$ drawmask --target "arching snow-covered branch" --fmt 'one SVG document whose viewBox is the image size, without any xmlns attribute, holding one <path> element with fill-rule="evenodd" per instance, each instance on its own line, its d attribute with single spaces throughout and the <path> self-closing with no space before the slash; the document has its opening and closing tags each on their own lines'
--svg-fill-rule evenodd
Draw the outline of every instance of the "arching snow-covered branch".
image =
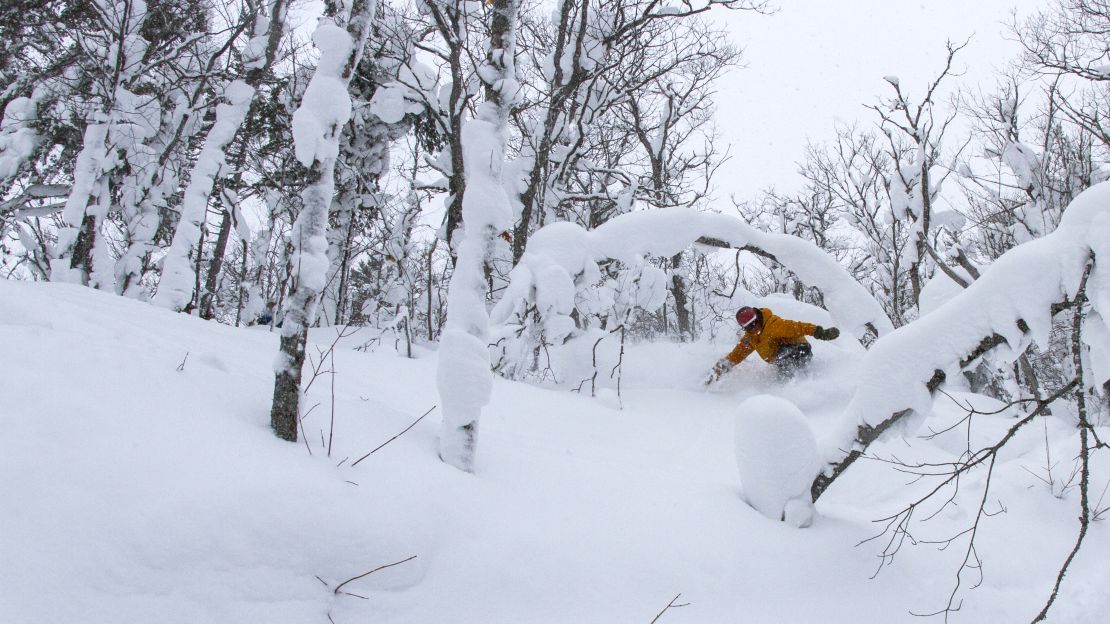
<svg viewBox="0 0 1110 624">
<path fill-rule="evenodd" d="M 860 338 L 870 331 L 882 336 L 892 330 L 891 322 L 873 296 L 839 265 L 835 259 L 809 242 L 795 236 L 761 231 L 734 217 L 684 208 L 668 208 L 621 215 L 590 232 L 569 222 L 554 223 L 534 233 L 519 265 L 512 271 L 507 292 L 490 317 L 496 323 L 506 323 L 535 289 L 541 291 L 555 289 L 554 282 L 573 283 L 576 276 L 597 275 L 599 261 L 612 258 L 635 266 L 644 255 L 670 257 L 695 244 L 732 247 L 749 251 L 783 264 L 805 282 L 821 290 L 828 308 L 838 325 Z M 555 272 L 566 278 L 561 280 L 551 279 Z M 577 279 L 578 283 L 589 283 L 589 279 Z"/>
<path fill-rule="evenodd" d="M 1085 295 L 1091 306 L 1083 325 L 1092 386 L 1098 387 L 1110 378 L 1110 327 L 1105 319 L 1110 318 L 1110 183 L 1103 183 L 1085 191 L 1070 204 L 1056 232 L 1019 246 L 1000 257 L 981 277 L 943 306 L 875 342 L 863 361 L 859 387 L 847 408 L 842 429 L 826 444 L 828 466 L 815 480 L 811 491 L 814 501 L 881 434 L 913 412 L 924 414 L 930 410 L 933 392 L 942 384 L 948 373 L 966 368 L 988 351 L 1003 346 L 1015 358 L 1033 342 L 1047 346 L 1054 314 L 1073 304 L 1080 284 L 1089 271 Z"/>
</svg>

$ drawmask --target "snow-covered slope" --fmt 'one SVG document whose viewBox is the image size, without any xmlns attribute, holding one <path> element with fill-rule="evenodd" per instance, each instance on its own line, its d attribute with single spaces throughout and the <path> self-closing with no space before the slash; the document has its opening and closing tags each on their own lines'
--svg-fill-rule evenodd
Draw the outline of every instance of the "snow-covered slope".
<svg viewBox="0 0 1110 624">
<path fill-rule="evenodd" d="M 745 397 L 769 392 L 789 399 L 802 410 L 819 439 L 836 421 L 852 392 L 858 351 L 817 343 L 813 375 L 782 386 L 760 362 L 744 363 L 713 392 L 702 392 L 696 380 L 730 345 L 637 344 L 628 354 L 623 412 L 610 401 L 498 380 L 483 418 L 475 476 L 459 472 L 436 458 L 437 411 L 354 467 L 353 461 L 388 440 L 436 404 L 434 352 L 404 360 L 389 349 L 353 350 L 376 337 L 365 330 L 343 339 L 335 353 L 334 428 L 330 374 L 317 377 L 309 391 L 304 441 L 293 445 L 272 437 L 267 424 L 277 337 L 261 329 L 233 329 L 76 286 L 0 282 L 0 622 L 115 623 L 145 622 L 390 623 L 650 622 L 677 593 L 686 607 L 669 609 L 658 622 L 918 622 L 908 611 L 933 612 L 946 601 L 962 552 L 908 547 L 873 581 L 879 544 L 855 545 L 877 531 L 870 521 L 896 510 L 912 495 L 904 476 L 877 462 L 860 462 L 821 500 L 815 525 L 802 531 L 768 519 L 743 502 L 732 440 L 737 407 Z M 1076 530 L 1074 491 L 1057 500 L 1028 470 L 1043 470 L 1044 442 L 1067 429 L 1066 415 L 1028 429 L 996 470 L 995 490 L 1009 512 L 986 520 L 979 531 L 987 581 L 967 596 L 955 622 L 1028 620 L 1040 607 Z M 1052 622 L 1094 622 L 1110 608 L 1101 556 L 1110 546 L 1105 522 L 1098 522 L 1069 576 Z M 897 438 L 873 450 L 906 458 L 952 458 L 967 442 L 958 432 L 910 445 Z M 967 522 L 969 510 L 956 505 L 938 515 L 931 540 Z M 1013 421 L 1006 414 L 982 418 L 974 433 L 989 441 Z M 950 403 L 937 405 L 934 428 L 961 415 Z M 335 337 L 329 328 L 311 336 L 321 350 Z M 416 556 L 343 585 L 349 578 Z"/>
</svg>

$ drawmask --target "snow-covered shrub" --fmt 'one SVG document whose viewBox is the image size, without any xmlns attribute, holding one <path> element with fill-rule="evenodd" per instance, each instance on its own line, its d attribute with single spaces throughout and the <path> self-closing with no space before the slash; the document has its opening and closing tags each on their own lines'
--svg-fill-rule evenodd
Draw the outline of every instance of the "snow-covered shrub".
<svg viewBox="0 0 1110 624">
<path fill-rule="evenodd" d="M 758 395 L 744 401 L 738 408 L 735 431 L 736 460 L 745 499 L 753 508 L 772 520 L 783 520 L 796 527 L 806 527 L 813 523 L 814 512 L 810 494 L 810 486 L 820 467 L 820 463 L 815 436 L 801 411 L 789 400 L 769 395 Z"/>
</svg>

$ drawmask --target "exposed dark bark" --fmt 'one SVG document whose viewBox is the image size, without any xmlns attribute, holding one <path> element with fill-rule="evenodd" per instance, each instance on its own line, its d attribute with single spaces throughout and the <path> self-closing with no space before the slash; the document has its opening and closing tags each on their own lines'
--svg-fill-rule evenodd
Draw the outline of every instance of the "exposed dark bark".
<svg viewBox="0 0 1110 624">
<path fill-rule="evenodd" d="M 424 5 L 447 48 L 446 58 L 451 79 L 451 87 L 447 109 L 447 141 L 451 162 L 451 170 L 448 174 L 448 195 L 445 226 L 445 237 L 448 242 L 452 264 L 455 260 L 455 254 L 451 245 L 455 232 L 462 222 L 462 209 L 465 192 L 465 175 L 462 140 L 463 115 L 465 111 L 467 99 L 463 52 L 465 43 L 464 22 L 458 3 L 443 3 L 425 0 Z"/>
<path fill-rule="evenodd" d="M 92 251 L 94 247 L 98 226 L 96 216 L 86 213 L 83 218 L 79 232 L 73 248 L 70 264 L 71 268 L 81 271 L 81 283 L 86 285 L 93 266 Z"/>
<path fill-rule="evenodd" d="M 280 351 L 287 359 L 284 366 L 276 373 L 271 414 L 271 427 L 278 437 L 295 443 L 298 438 L 300 387 L 307 335 L 307 327 L 301 331 L 291 335 L 282 335 L 280 341 Z"/>
<path fill-rule="evenodd" d="M 679 334 L 682 340 L 693 339 L 693 329 L 690 320 L 685 280 L 677 271 L 681 267 L 682 254 L 680 253 L 671 258 L 671 265 L 673 270 L 671 291 L 675 301 L 675 314 Z"/>
<path fill-rule="evenodd" d="M 246 290 L 244 283 L 248 270 L 249 244 L 246 240 L 242 240 L 242 255 L 240 271 L 240 279 L 238 291 L 238 296 L 236 312 L 235 326 L 240 327 L 242 320 L 242 313 L 244 305 L 244 301 Z"/>
<path fill-rule="evenodd" d="M 339 281 L 337 290 L 334 320 L 335 325 L 341 325 L 349 318 L 346 313 L 349 299 L 350 263 L 355 229 L 355 215 L 352 213 L 346 223 L 346 230 L 344 234 L 344 244 L 340 251 L 341 257 L 337 273 Z"/>
<path fill-rule="evenodd" d="M 231 229 L 231 218 L 230 211 L 225 208 L 222 215 L 221 222 L 203 291 L 200 296 L 200 317 L 207 320 L 214 318 L 216 293 L 218 286 L 220 272 L 222 268 Z"/>
</svg>

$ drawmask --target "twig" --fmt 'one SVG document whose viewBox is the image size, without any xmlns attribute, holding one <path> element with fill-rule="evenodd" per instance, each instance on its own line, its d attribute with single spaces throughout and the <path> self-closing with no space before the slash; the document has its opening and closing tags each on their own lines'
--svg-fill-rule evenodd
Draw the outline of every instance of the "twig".
<svg viewBox="0 0 1110 624">
<path fill-rule="evenodd" d="M 303 394 L 307 395 L 308 391 L 314 382 L 322 373 L 327 371 L 321 371 L 322 366 L 324 361 L 329 355 L 333 355 L 338 342 L 342 339 L 353 335 L 362 329 L 362 327 L 353 327 L 348 325 L 336 331 L 336 336 L 327 349 L 321 350 L 317 345 L 318 359 L 314 361 L 309 355 L 308 360 L 313 370 L 311 377 L 303 389 Z"/>
<path fill-rule="evenodd" d="M 405 559 L 392 563 L 380 566 L 367 572 L 349 579 L 341 583 L 334 589 L 333 594 L 338 595 L 342 587 L 353 581 L 358 580 L 376 572 L 384 569 L 399 565 L 417 558 L 416 554 Z"/>
<path fill-rule="evenodd" d="M 331 366 L 330 374 L 331 376 L 330 389 L 331 397 L 330 410 L 330 421 L 327 448 L 327 457 L 331 457 L 332 448 L 334 433 L 335 409 L 335 378 L 336 374 L 334 358 L 334 348 L 330 354 Z"/>
<path fill-rule="evenodd" d="M 1045 620 L 1058 595 L 1068 569 L 1083 545 L 1091 519 L 1091 509 L 1089 495 L 1091 446 L 1088 434 L 1091 429 L 1087 405 L 1087 395 L 1084 382 L 1085 370 L 1083 365 L 1081 333 L 1084 316 L 1084 305 L 1087 301 L 1086 290 L 1087 281 L 1092 270 L 1094 257 L 1092 252 L 1091 261 L 1087 265 L 1075 297 L 1077 308 L 1072 320 L 1071 348 L 1077 384 L 1076 395 L 1080 449 L 1080 472 L 1079 495 L 1080 500 L 1079 529 L 1076 541 L 1061 567 L 1051 592 L 1043 608 L 1031 622 L 1035 623 Z"/>
<path fill-rule="evenodd" d="M 875 576 L 886 566 L 892 564 L 896 555 L 907 540 L 912 544 L 925 543 L 939 545 L 943 551 L 965 535 L 970 537 L 963 561 L 957 570 L 955 583 L 944 608 L 932 613 L 910 613 L 916 616 L 944 615 L 945 619 L 960 609 L 962 602 L 956 598 L 963 582 L 964 569 L 978 570 L 979 576 L 972 589 L 982 583 L 982 562 L 975 544 L 981 518 L 992 516 L 1006 509 L 1000 505 L 998 512 L 990 512 L 985 508 L 991 485 L 991 480 L 998 453 L 1020 430 L 1045 412 L 1052 403 L 1079 386 L 1080 380 L 1077 376 L 1050 397 L 1036 401 L 1036 408 L 1014 423 L 994 445 L 973 450 L 969 447 L 956 461 L 938 463 L 923 462 L 911 465 L 894 460 L 872 459 L 901 466 L 908 472 L 913 471 L 920 476 L 941 477 L 941 482 L 897 513 L 874 522 L 886 524 L 881 532 L 860 542 L 857 546 L 889 535 L 889 540 L 879 554 L 880 561 Z M 923 504 L 950 488 L 950 493 L 937 509 L 920 521 L 927 521 L 936 516 L 949 506 L 954 505 L 964 475 L 984 463 L 987 468 L 984 490 L 972 525 L 945 540 L 919 542 L 911 533 L 911 520 Z M 961 421 L 971 427 L 971 413 Z M 974 409 L 964 407 L 974 414 Z"/>
<path fill-rule="evenodd" d="M 1110 486 L 1110 480 L 1108 480 L 1101 493 L 1098 500 L 1092 508 L 1092 514 L 1091 521 L 1093 522 L 1101 520 L 1103 515 L 1110 509 L 1110 506 L 1106 507 L 1102 507 L 1102 502 Z"/>
<path fill-rule="evenodd" d="M 351 467 L 357 466 L 362 461 L 391 442 L 399 437 L 411 429 L 424 418 L 432 412 L 437 406 L 434 405 L 403 430 L 352 463 Z"/>
<path fill-rule="evenodd" d="M 344 595 L 350 596 L 361 599 L 365 600 L 369 600 L 369 598 L 368 597 L 353 593 L 344 591 L 345 592 L 340 592 Z"/>
<path fill-rule="evenodd" d="M 298 416 L 298 430 L 303 431 L 303 420 L 311 411 L 315 406 L 304 413 Z M 300 437 L 303 441 L 310 456 L 314 455 L 307 439 L 307 435 L 302 435 L 298 437 Z"/>
<path fill-rule="evenodd" d="M 181 363 L 177 366 L 176 371 L 179 372 L 183 372 L 184 369 L 186 364 L 187 359 L 189 355 L 189 352 L 187 351 L 184 358 Z"/>
<path fill-rule="evenodd" d="M 686 603 L 676 604 L 676 602 L 681 596 L 681 592 L 672 598 L 668 605 L 661 610 L 653 619 L 650 624 L 655 624 L 669 609 L 689 606 L 690 603 Z"/>
</svg>

